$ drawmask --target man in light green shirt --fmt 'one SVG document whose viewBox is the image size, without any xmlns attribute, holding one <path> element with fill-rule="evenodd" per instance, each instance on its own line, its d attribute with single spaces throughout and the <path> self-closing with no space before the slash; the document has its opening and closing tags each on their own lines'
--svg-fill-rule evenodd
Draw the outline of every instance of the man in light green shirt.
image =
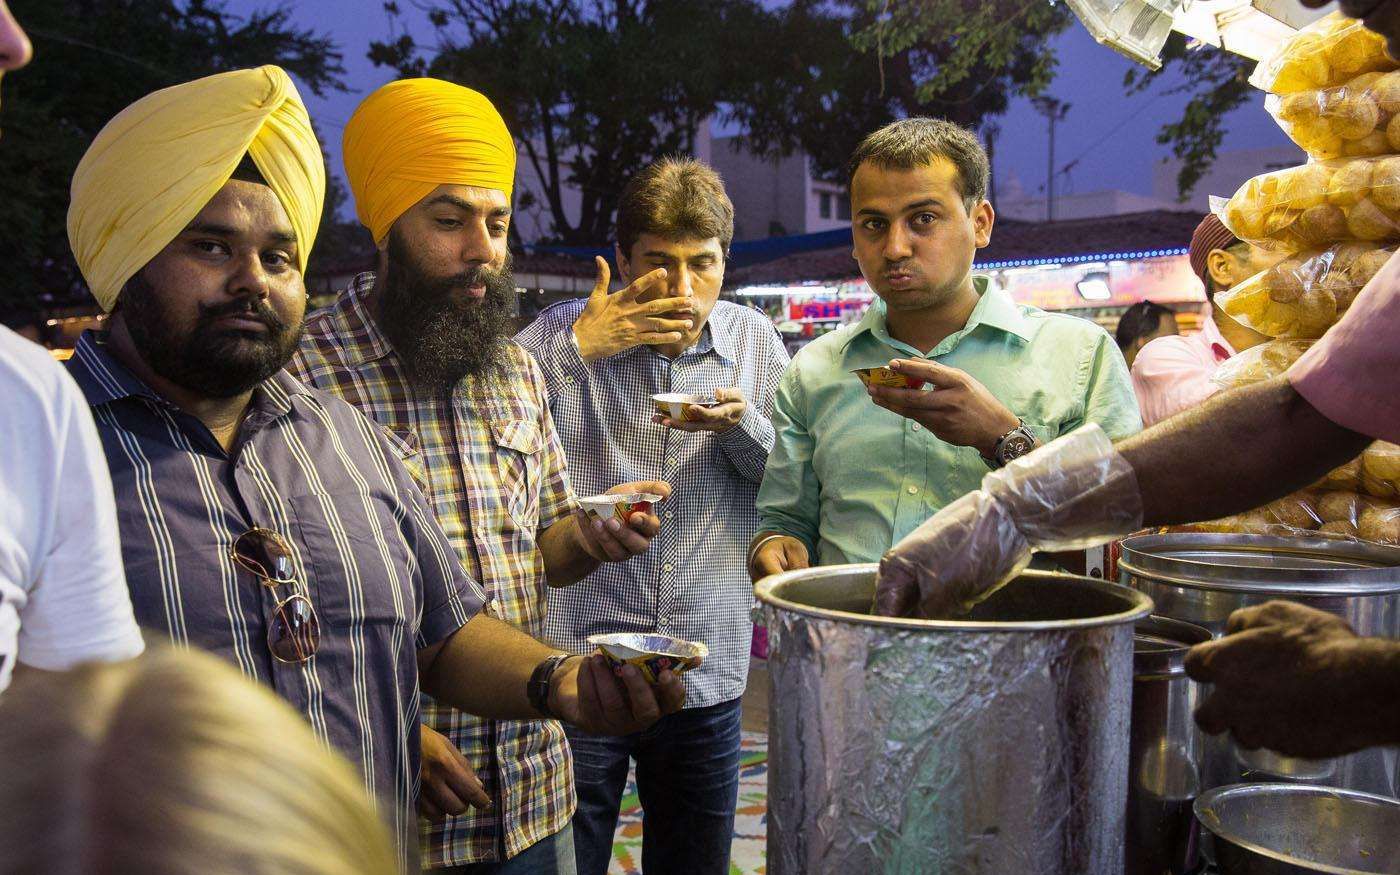
<svg viewBox="0 0 1400 875">
<path fill-rule="evenodd" d="M 1126 363 L 1111 337 L 1091 321 L 1021 305 L 970 271 L 976 250 L 989 244 L 995 215 L 985 197 L 989 162 L 973 134 L 946 121 L 915 118 L 896 122 L 867 137 L 850 161 L 854 254 L 866 280 L 879 297 L 860 322 L 819 338 L 797 354 L 779 386 L 773 418 L 776 440 L 759 493 L 760 530 L 750 548 L 750 573 L 756 578 L 813 564 L 872 562 L 940 508 L 978 487 L 986 471 L 1086 423 L 1096 422 L 1115 440 L 1142 429 Z M 928 384 L 924 389 L 865 386 L 852 370 L 884 366 Z"/>
</svg>

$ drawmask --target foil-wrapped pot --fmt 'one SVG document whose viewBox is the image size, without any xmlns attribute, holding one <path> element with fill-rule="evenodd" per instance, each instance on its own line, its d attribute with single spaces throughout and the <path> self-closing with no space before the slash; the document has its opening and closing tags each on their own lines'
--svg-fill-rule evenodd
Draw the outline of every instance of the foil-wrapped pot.
<svg viewBox="0 0 1400 875">
<path fill-rule="evenodd" d="M 1028 571 L 977 606 L 965 620 L 927 621 L 869 616 L 876 567 L 863 565 L 807 569 L 766 578 L 755 587 L 770 632 L 770 736 L 768 866 L 773 875 L 844 873 L 939 873 L 943 875 L 1074 875 L 1122 872 L 1133 665 L 1133 623 L 1151 613 L 1151 599 L 1123 586 L 1072 575 Z"/>
</svg>

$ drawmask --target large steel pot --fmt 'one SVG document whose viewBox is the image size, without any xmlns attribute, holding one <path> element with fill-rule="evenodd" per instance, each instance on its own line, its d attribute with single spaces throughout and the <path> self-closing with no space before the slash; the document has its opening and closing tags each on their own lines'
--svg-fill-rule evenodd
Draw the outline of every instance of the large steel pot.
<svg viewBox="0 0 1400 875">
<path fill-rule="evenodd" d="M 1243 784 L 1218 788 L 1202 795 L 1194 805 L 1200 822 L 1214 834 L 1218 869 L 1221 875 L 1303 875 L 1307 873 L 1329 873 L 1333 875 L 1394 875 L 1400 871 L 1400 802 L 1386 797 L 1331 788 L 1280 784 Z"/>
<path fill-rule="evenodd" d="M 770 632 L 770 755 L 768 813 L 768 866 L 775 875 L 898 873 L 1041 875 L 1118 872 L 1122 867 L 1134 623 L 1152 610 L 1147 596 L 1116 584 L 1063 574 L 1028 572 L 979 605 L 966 621 L 923 621 L 869 616 L 876 565 L 853 565 L 802 570 L 766 578 L 756 586 Z"/>
<path fill-rule="evenodd" d="M 1118 567 L 1121 581 L 1153 597 L 1157 614 L 1205 627 L 1217 636 L 1223 634 L 1228 616 L 1236 609 L 1275 599 L 1289 599 L 1340 615 L 1361 635 L 1400 638 L 1400 548 L 1336 539 L 1192 533 L 1136 536 L 1124 540 Z M 1400 751 L 1393 747 L 1374 748 L 1332 760 L 1304 760 L 1280 756 L 1267 751 L 1245 751 L 1222 736 L 1208 741 L 1201 790 L 1242 782 L 1275 781 L 1311 783 L 1393 796 L 1400 795 Z"/>
<path fill-rule="evenodd" d="M 1184 658 L 1189 647 L 1210 640 L 1211 632 L 1199 626 L 1154 615 L 1136 623 L 1134 638 L 1132 709 L 1128 788 L 1125 868 L 1126 875 L 1185 875 L 1196 871 L 1199 863 L 1198 830 L 1192 806 L 1200 790 L 1203 739 L 1192 718 L 1200 698 L 1200 686 L 1185 675 Z"/>
</svg>

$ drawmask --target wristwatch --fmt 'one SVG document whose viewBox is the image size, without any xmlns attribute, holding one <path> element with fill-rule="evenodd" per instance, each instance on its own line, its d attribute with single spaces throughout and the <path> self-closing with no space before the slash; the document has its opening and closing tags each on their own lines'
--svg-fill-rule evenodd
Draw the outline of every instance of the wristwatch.
<svg viewBox="0 0 1400 875">
<path fill-rule="evenodd" d="M 1039 441 L 1023 422 L 1018 420 L 1018 426 L 1014 428 L 999 438 L 994 446 L 992 457 L 983 457 L 988 464 L 995 468 L 1003 467 L 1015 459 L 1027 454 L 1037 448 Z"/>
<path fill-rule="evenodd" d="M 550 685 L 553 674 L 563 663 L 572 658 L 572 654 L 555 654 L 541 661 L 534 670 L 527 684 L 527 698 L 531 706 L 544 717 L 550 719 L 558 719 L 549 706 Z"/>
</svg>

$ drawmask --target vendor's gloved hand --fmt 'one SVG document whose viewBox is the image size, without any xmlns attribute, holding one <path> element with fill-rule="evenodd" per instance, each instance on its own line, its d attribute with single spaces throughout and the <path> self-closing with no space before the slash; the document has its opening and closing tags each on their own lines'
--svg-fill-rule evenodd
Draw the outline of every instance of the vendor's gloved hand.
<svg viewBox="0 0 1400 875">
<path fill-rule="evenodd" d="M 1009 580 L 1026 567 L 1032 550 L 1009 516 L 1006 507 L 981 489 L 965 495 L 940 511 L 885 554 L 880 564 L 874 612 L 886 616 L 916 616 L 926 618 L 945 618 L 965 611 L 996 587 L 992 585 Z"/>
<path fill-rule="evenodd" d="M 1098 426 L 1089 424 L 984 477 L 982 488 L 949 505 L 894 546 L 882 559 L 874 609 L 881 615 L 913 615 L 936 620 L 968 609 L 1023 571 L 1033 550 L 1061 551 L 1081 549 L 1134 532 L 1142 525 L 1142 503 L 1134 471 Z"/>
</svg>

